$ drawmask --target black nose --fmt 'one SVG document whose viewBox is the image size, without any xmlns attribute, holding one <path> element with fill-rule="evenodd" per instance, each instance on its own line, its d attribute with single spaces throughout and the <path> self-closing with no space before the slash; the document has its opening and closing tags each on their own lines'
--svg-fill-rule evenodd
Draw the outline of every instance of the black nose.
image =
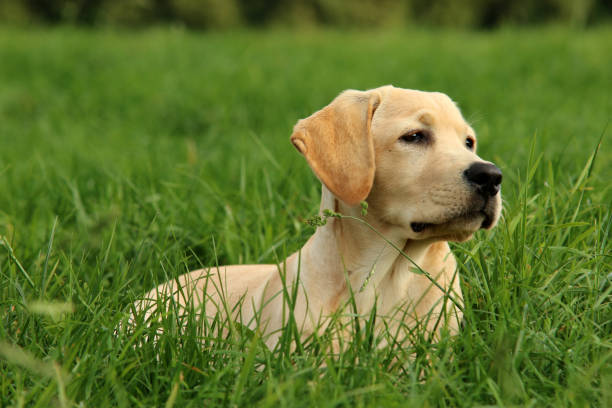
<svg viewBox="0 0 612 408">
<path fill-rule="evenodd" d="M 473 183 L 479 193 L 486 197 L 493 197 L 499 192 L 502 179 L 502 173 L 500 169 L 491 163 L 479 162 L 474 162 L 468 169 L 464 171 L 464 176 L 468 182 Z"/>
</svg>

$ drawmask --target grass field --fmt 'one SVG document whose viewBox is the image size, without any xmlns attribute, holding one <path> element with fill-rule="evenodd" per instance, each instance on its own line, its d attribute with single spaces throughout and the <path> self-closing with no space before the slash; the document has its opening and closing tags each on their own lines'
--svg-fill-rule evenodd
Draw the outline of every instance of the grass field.
<svg viewBox="0 0 612 408">
<path fill-rule="evenodd" d="M 603 27 L 582 32 L 552 28 L 533 30 L 503 30 L 490 33 L 441 32 L 282 32 L 192 33 L 177 29 L 158 29 L 139 32 L 0 29 L 0 406 L 249 406 L 298 407 L 321 406 L 612 406 L 612 129 L 612 27 Z M 113 333 L 133 300 L 157 283 L 203 265 L 276 262 L 301 246 L 314 230 L 302 222 L 317 213 L 320 185 L 288 140 L 293 123 L 325 105 L 344 88 L 364 89 L 390 83 L 400 87 L 443 91 L 457 101 L 479 136 L 479 155 L 497 163 L 504 171 L 504 212 L 498 228 L 452 248 L 458 258 L 466 306 L 464 330 L 456 337 L 445 337 L 435 346 L 421 339 L 410 349 L 382 348 L 358 336 L 340 355 L 330 356 L 319 342 L 309 342 L 292 354 L 285 345 L 270 352 L 258 338 L 238 328 L 238 335 L 222 338 L 188 320 L 182 336 L 172 329 L 156 342 L 141 342 L 153 329 L 142 326 L 133 333 Z"/>
</svg>

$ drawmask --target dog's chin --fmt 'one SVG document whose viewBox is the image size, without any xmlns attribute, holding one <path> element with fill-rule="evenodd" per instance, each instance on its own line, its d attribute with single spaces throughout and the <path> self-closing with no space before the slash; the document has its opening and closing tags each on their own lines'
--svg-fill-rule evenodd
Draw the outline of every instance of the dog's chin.
<svg viewBox="0 0 612 408">
<path fill-rule="evenodd" d="M 410 222 L 410 228 L 414 239 L 427 239 L 434 238 L 442 240 L 463 242 L 470 239 L 474 233 L 480 229 L 489 229 L 493 227 L 495 223 L 494 215 L 483 211 L 479 211 L 470 213 L 435 222 Z"/>
</svg>

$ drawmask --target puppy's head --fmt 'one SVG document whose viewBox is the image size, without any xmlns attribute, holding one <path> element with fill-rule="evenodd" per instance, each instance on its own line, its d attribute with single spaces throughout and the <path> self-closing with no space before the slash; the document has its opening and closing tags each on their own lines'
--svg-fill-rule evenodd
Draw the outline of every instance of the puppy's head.
<svg viewBox="0 0 612 408">
<path fill-rule="evenodd" d="M 363 92 L 350 90 L 342 93 L 331 104 L 296 124 L 290 140 L 305 157 L 318 178 L 339 199 L 349 205 L 356 205 L 363 200 L 367 200 L 370 214 L 383 224 L 398 231 L 404 238 L 415 239 L 433 238 L 459 241 L 469 239 L 477 229 L 491 229 L 498 220 L 501 209 L 500 184 L 503 175 L 497 167 L 477 156 L 475 134 L 451 99 L 444 94 L 402 89 L 387 86 Z"/>
</svg>

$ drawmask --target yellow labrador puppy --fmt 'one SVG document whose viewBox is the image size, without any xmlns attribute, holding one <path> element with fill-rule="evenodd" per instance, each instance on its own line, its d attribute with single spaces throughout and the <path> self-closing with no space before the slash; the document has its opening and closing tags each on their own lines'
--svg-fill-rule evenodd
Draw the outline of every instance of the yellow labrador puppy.
<svg viewBox="0 0 612 408">
<path fill-rule="evenodd" d="M 386 86 L 366 91 L 346 90 L 327 106 L 295 125 L 290 141 L 304 157 L 322 184 L 321 212 L 329 210 L 351 217 L 331 218 L 315 232 L 300 250 L 287 258 L 281 265 L 239 265 L 197 270 L 154 288 L 135 306 L 149 316 L 159 304 L 167 305 L 172 297 L 178 306 L 190 303 L 210 317 L 219 312 L 228 313 L 250 327 L 258 326 L 267 336 L 267 343 L 273 347 L 289 314 L 282 287 L 297 287 L 294 315 L 304 337 L 325 326 L 325 320 L 347 302 L 352 292 L 358 313 L 367 316 L 375 305 L 378 316 L 390 316 L 409 327 L 419 323 L 429 332 L 443 326 L 456 332 L 461 316 L 462 297 L 454 258 L 446 241 L 466 241 L 476 230 L 492 228 L 498 220 L 501 208 L 500 187 L 502 173 L 497 167 L 476 155 L 476 139 L 474 131 L 464 119 L 454 102 L 447 95 Z M 365 200 L 368 205 L 367 214 L 363 215 L 360 203 Z M 232 310 L 241 301 L 241 313 Z"/>
</svg>

